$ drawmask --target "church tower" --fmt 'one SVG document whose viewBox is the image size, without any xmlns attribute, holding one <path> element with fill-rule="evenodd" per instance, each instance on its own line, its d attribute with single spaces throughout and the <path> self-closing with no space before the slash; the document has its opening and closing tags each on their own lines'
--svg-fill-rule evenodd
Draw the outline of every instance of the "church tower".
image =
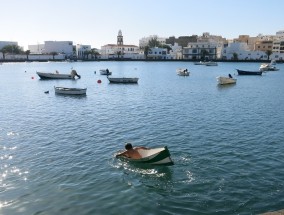
<svg viewBox="0 0 284 215">
<path fill-rule="evenodd" d="M 121 30 L 119 30 L 117 38 L 117 45 L 123 45 L 123 38 Z"/>
</svg>

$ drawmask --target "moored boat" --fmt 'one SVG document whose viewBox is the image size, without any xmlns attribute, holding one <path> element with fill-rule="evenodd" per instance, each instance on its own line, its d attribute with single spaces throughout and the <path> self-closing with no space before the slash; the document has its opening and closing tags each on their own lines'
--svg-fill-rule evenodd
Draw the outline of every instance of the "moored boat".
<svg viewBox="0 0 284 215">
<path fill-rule="evenodd" d="M 236 69 L 238 73 L 238 75 L 262 75 L 262 71 L 252 71 L 242 70 Z"/>
<path fill-rule="evenodd" d="M 86 95 L 87 88 L 75 88 L 59 87 L 55 87 L 54 85 L 55 93 L 57 94 L 72 95 Z"/>
<path fill-rule="evenodd" d="M 261 64 L 260 69 L 259 67 L 259 71 L 264 71 L 262 72 L 271 71 L 278 71 L 279 69 L 274 66 L 274 65 L 270 63 L 268 64 Z"/>
<path fill-rule="evenodd" d="M 56 69 L 56 72 L 54 73 L 40 72 L 36 72 L 38 76 L 42 79 L 75 79 L 76 75 L 79 78 L 81 78 L 81 76 L 77 74 L 76 70 L 72 70 L 70 74 L 63 74 L 59 73 Z"/>
<path fill-rule="evenodd" d="M 209 66 L 218 66 L 218 63 L 217 62 L 209 61 L 208 62 L 204 62 L 204 64 L 202 65 Z"/>
<path fill-rule="evenodd" d="M 101 75 L 110 75 L 113 73 L 111 72 L 107 69 L 101 69 L 100 72 Z"/>
<path fill-rule="evenodd" d="M 236 84 L 237 79 L 230 77 L 218 76 L 220 77 L 217 77 L 218 84 L 222 85 L 231 84 Z"/>
<path fill-rule="evenodd" d="M 138 79 L 140 78 L 127 78 L 123 77 L 119 78 L 108 77 L 109 82 L 112 83 L 117 83 L 132 84 L 136 84 L 138 83 Z"/>
<path fill-rule="evenodd" d="M 172 159 L 169 151 L 167 147 L 167 146 L 164 147 L 148 149 L 138 149 L 138 151 L 142 158 L 138 159 L 126 158 L 128 157 L 122 156 L 115 156 L 118 158 L 135 163 L 149 164 L 154 165 L 173 165 L 174 163 Z"/>
<path fill-rule="evenodd" d="M 176 71 L 177 75 L 182 76 L 189 76 L 190 73 L 187 69 L 183 68 L 178 68 Z"/>
</svg>

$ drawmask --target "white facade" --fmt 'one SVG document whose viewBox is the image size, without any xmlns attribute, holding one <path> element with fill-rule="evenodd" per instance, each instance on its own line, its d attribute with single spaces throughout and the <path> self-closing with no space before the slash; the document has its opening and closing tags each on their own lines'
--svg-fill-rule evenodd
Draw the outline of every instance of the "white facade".
<svg viewBox="0 0 284 215">
<path fill-rule="evenodd" d="M 0 49 L 1 49 L 6 46 L 9 45 L 13 45 L 18 46 L 18 43 L 17 42 L 7 41 L 0 41 Z"/>
<path fill-rule="evenodd" d="M 215 42 L 191 42 L 193 43 L 188 43 L 188 47 L 185 47 L 183 50 L 183 57 L 184 59 L 188 59 L 201 60 L 203 51 L 206 51 L 207 53 L 205 57 L 208 60 L 214 60 L 220 57 L 218 56 L 217 55 L 217 49 L 220 50 L 219 52 L 221 52 L 222 48 L 221 45 Z M 221 54 L 220 55 L 221 57 Z"/>
<path fill-rule="evenodd" d="M 148 50 L 148 56 L 147 54 L 148 59 L 170 59 L 171 57 L 171 56 L 167 54 L 167 49 L 163 48 L 153 47 L 155 48 L 150 48 L 149 52 Z"/>
<path fill-rule="evenodd" d="M 65 54 L 67 56 L 72 56 L 73 54 L 73 42 L 71 41 L 45 41 L 44 44 L 30 45 L 28 47 L 32 54 L 49 54 L 53 52 Z"/>
<path fill-rule="evenodd" d="M 102 59 L 119 58 L 132 58 L 132 56 L 137 56 L 135 55 L 139 54 L 139 47 L 138 47 L 134 45 L 120 45 L 112 44 L 108 44 L 101 47 L 101 57 Z"/>
<path fill-rule="evenodd" d="M 76 47 L 76 54 L 77 58 L 81 59 L 85 57 L 85 52 L 87 51 L 91 51 L 91 45 L 85 45 L 77 44 Z"/>
<path fill-rule="evenodd" d="M 230 60 L 233 59 L 235 54 L 237 55 L 238 60 L 267 60 L 268 58 L 268 57 L 264 51 L 253 51 L 249 50 L 247 43 L 239 42 L 233 42 L 235 43 L 230 43 L 229 42 L 228 47 L 223 48 L 222 57 L 224 59 Z"/>
</svg>

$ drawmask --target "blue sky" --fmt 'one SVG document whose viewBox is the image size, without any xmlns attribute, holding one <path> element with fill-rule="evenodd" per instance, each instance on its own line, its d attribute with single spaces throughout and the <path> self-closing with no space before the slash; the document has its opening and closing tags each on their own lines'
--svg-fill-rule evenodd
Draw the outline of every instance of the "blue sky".
<svg viewBox="0 0 284 215">
<path fill-rule="evenodd" d="M 152 35 L 157 35 L 161 37 L 199 35 L 205 32 L 215 35 L 220 35 L 228 39 L 232 39 L 238 37 L 238 35 L 245 34 L 256 37 L 259 33 L 272 35 L 280 30 L 284 30 L 284 15 L 283 11 L 284 1 L 280 0 L 200 0 L 80 0 L 70 0 L 66 1 L 60 0 L 0 0 L 1 10 L 0 15 L 1 25 L 0 30 L 0 41 L 17 41 L 19 45 L 27 49 L 27 45 L 42 43 L 45 41 L 72 41 L 76 44 L 90 45 L 94 48 L 99 48 L 103 45 L 116 43 L 116 37 L 120 28 L 124 37 L 124 44 L 139 45 L 139 39 Z"/>
</svg>

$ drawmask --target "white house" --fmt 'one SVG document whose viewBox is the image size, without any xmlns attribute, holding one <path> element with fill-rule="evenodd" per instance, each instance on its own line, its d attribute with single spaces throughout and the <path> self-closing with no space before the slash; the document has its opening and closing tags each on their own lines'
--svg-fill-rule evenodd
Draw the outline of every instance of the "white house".
<svg viewBox="0 0 284 215">
<path fill-rule="evenodd" d="M 228 44 L 228 47 L 223 48 L 222 54 L 222 58 L 225 59 L 229 60 L 234 59 L 234 55 L 238 57 L 236 58 L 239 60 L 267 60 L 267 56 L 265 52 L 263 51 L 254 51 L 250 50 L 247 44 L 248 43 L 240 42 L 234 42 Z"/>
<path fill-rule="evenodd" d="M 67 56 L 72 56 L 73 54 L 73 42 L 71 41 L 45 41 L 44 44 L 33 45 L 29 45 L 28 48 L 31 52 L 31 54 L 48 54 L 53 52 L 65 54 Z"/>
<path fill-rule="evenodd" d="M 76 47 L 76 55 L 78 59 L 80 59 L 85 58 L 86 54 L 86 52 L 91 51 L 91 45 L 85 45 L 77 44 Z"/>
<path fill-rule="evenodd" d="M 148 56 L 147 54 L 148 59 L 170 59 L 171 57 L 171 56 L 167 54 L 167 50 L 166 48 L 162 48 L 154 47 L 155 48 L 150 48 L 149 52 L 148 50 Z"/>
</svg>

